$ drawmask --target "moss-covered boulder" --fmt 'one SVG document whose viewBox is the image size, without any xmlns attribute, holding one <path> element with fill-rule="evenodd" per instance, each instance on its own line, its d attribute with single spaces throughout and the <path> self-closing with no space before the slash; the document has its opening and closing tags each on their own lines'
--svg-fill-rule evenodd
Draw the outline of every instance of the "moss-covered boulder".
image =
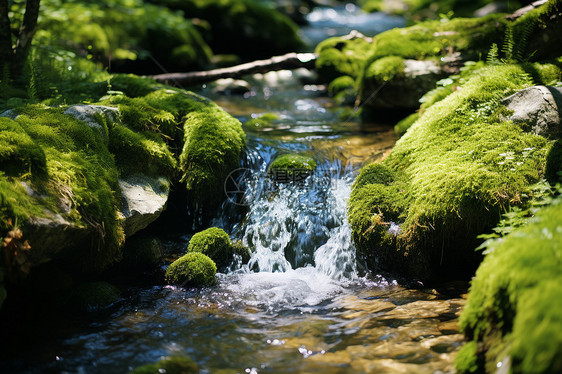
<svg viewBox="0 0 562 374">
<path fill-rule="evenodd" d="M 330 82 L 341 76 L 349 76 L 354 79 L 359 77 L 364 65 L 365 58 L 369 55 L 371 39 L 357 33 L 358 34 L 352 34 L 346 37 L 336 37 L 327 39 L 319 44 L 316 48 L 315 52 L 318 56 L 315 65 L 317 71 L 320 79 L 326 82 Z"/>
<path fill-rule="evenodd" d="M 233 243 L 232 247 L 235 255 L 239 256 L 242 264 L 247 264 L 249 261 L 251 257 L 251 250 L 240 241 L 236 241 L 238 242 Z"/>
<path fill-rule="evenodd" d="M 251 0 L 153 0 L 154 2 L 165 5 L 170 8 L 183 11 L 186 17 L 198 19 L 200 24 L 204 24 L 206 28 L 203 36 L 214 52 L 222 54 L 235 54 L 247 59 L 267 58 L 284 53 L 297 51 L 303 46 L 297 32 L 298 28 L 289 18 L 275 9 L 265 6 L 259 2 Z"/>
<path fill-rule="evenodd" d="M 313 157 L 300 154 L 285 154 L 277 157 L 275 159 L 268 168 L 268 173 L 275 181 L 282 182 L 299 182 L 303 181 L 315 171 L 317 164 Z"/>
<path fill-rule="evenodd" d="M 133 374 L 159 374 L 163 373 L 170 374 L 195 374 L 199 373 L 198 365 L 189 358 L 182 356 L 171 356 L 162 359 L 155 363 L 141 366 L 133 370 Z"/>
<path fill-rule="evenodd" d="M 212 259 L 200 252 L 189 252 L 175 261 L 167 268 L 165 276 L 167 282 L 178 285 L 185 286 L 207 286 L 214 285 L 216 281 L 215 277 L 217 269 L 216 265 Z"/>
<path fill-rule="evenodd" d="M 228 234 L 222 229 L 216 227 L 212 227 L 194 234 L 189 243 L 187 249 L 188 252 L 199 252 L 204 254 L 211 258 L 215 262 L 219 269 L 223 269 L 232 263 L 233 257 L 233 248 Z"/>
<path fill-rule="evenodd" d="M 534 84 L 521 66 L 506 64 L 481 68 L 465 76 L 464 84 L 456 91 L 426 109 L 400 140 L 382 164 L 364 168 L 354 185 L 349 204 L 348 214 L 358 252 L 373 266 L 421 278 L 429 278 L 450 275 L 458 276 L 471 274 L 480 260 L 480 255 L 473 250 L 481 243 L 477 236 L 492 228 L 498 222 L 501 212 L 511 206 L 523 206 L 533 194 L 533 186 L 544 174 L 547 153 L 552 146 L 546 138 L 527 132 L 523 128 L 500 120 L 505 108 L 499 104 L 501 100 L 516 91 Z M 392 221 L 398 226 L 389 231 Z"/>
<path fill-rule="evenodd" d="M 69 300 L 71 307 L 85 311 L 94 311 L 108 307 L 115 303 L 120 299 L 121 295 L 120 291 L 114 286 L 106 282 L 100 281 L 95 282 L 89 282 L 80 284 L 74 287 Z"/>
<path fill-rule="evenodd" d="M 470 341 L 461 351 L 456 361 L 457 370 L 461 373 L 469 373 L 476 366 L 480 371 L 495 372 L 500 362 L 516 373 L 556 373 L 562 371 L 562 262 L 558 259 L 562 258 L 562 198 L 558 197 L 551 206 L 541 209 L 528 225 L 516 229 L 504 237 L 488 243 L 486 250 L 487 254 L 472 281 L 467 303 L 460 317 L 460 325 Z"/>
</svg>

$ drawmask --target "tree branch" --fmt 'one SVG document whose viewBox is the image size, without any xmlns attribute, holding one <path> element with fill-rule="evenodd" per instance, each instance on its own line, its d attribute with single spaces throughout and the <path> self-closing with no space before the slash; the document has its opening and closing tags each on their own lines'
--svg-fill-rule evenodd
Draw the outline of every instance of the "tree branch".
<svg viewBox="0 0 562 374">
<path fill-rule="evenodd" d="M 37 23 L 39 12 L 40 0 L 27 0 L 25 13 L 22 25 L 19 31 L 18 40 L 17 38 L 13 67 L 16 72 L 21 70 L 29 53 L 32 39 L 36 31 Z"/>
<path fill-rule="evenodd" d="M 259 60 L 235 66 L 205 71 L 178 73 L 169 73 L 150 76 L 157 81 L 164 83 L 182 85 L 195 85 L 223 78 L 238 78 L 245 75 L 273 71 L 288 69 L 294 69 L 303 67 L 309 69 L 313 69 L 317 57 L 315 54 L 309 53 L 300 54 L 294 53 L 289 53 L 281 56 L 277 56 L 264 60 Z"/>
</svg>

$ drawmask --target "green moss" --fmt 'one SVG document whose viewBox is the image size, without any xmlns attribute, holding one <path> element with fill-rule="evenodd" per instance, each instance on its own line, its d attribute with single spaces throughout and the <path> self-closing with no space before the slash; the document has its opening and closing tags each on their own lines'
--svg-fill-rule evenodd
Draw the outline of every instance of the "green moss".
<svg viewBox="0 0 562 374">
<path fill-rule="evenodd" d="M 179 356 L 171 356 L 163 359 L 153 364 L 149 364 L 136 368 L 133 372 L 133 374 L 158 374 L 162 373 L 173 374 L 195 374 L 199 373 L 198 365 L 187 357 Z"/>
<path fill-rule="evenodd" d="M 329 82 L 341 76 L 347 75 L 354 79 L 358 77 L 363 68 L 365 59 L 369 53 L 370 47 L 370 43 L 364 39 L 360 38 L 350 39 L 344 39 L 339 36 L 334 38 L 330 38 L 320 43 L 317 47 L 315 53 L 319 55 L 316 61 L 316 69 L 321 80 Z"/>
<path fill-rule="evenodd" d="M 460 322 L 461 328 L 470 339 L 484 344 L 487 348 L 486 359 L 486 369 L 490 370 L 507 355 L 511 356 L 513 372 L 538 373 L 552 373 L 562 371 L 562 297 L 562 265 L 558 259 L 562 256 L 562 200 L 559 196 L 551 206 L 541 209 L 529 224 L 515 230 L 500 240 L 488 242 L 487 255 L 478 270 L 472 282 L 467 303 L 461 315 Z"/>
<path fill-rule="evenodd" d="M 403 73 L 404 69 L 404 59 L 399 56 L 387 56 L 376 60 L 366 68 L 365 79 L 373 79 L 378 81 L 385 82 L 390 80 L 396 77 L 400 77 Z"/>
<path fill-rule="evenodd" d="M 31 174 L 43 177 L 46 173 L 46 158 L 42 148 L 36 143 L 32 139 L 17 122 L 4 117 L 0 117 L 0 162 L 2 165 L 2 171 L 8 176 L 21 176 L 24 174 Z"/>
<path fill-rule="evenodd" d="M 154 176 L 161 175 L 170 176 L 176 169 L 177 162 L 164 140 L 157 134 L 148 131 L 136 132 L 124 126 L 116 124 L 110 131 L 109 144 L 109 150 L 115 155 L 116 163 L 122 175 L 128 175 L 141 172 Z"/>
<path fill-rule="evenodd" d="M 457 373 L 461 374 L 476 373 L 482 370 L 480 369 L 478 364 L 477 349 L 477 343 L 474 341 L 470 341 L 464 345 L 458 353 L 455 359 L 455 366 Z"/>
<path fill-rule="evenodd" d="M 240 241 L 236 241 L 238 242 L 233 243 L 232 247 L 234 254 L 239 255 L 242 263 L 243 264 L 244 264 L 248 263 L 251 257 L 251 253 L 249 248 L 243 245 L 244 244 Z"/>
<path fill-rule="evenodd" d="M 499 119 L 502 110 L 499 101 L 516 90 L 530 86 L 532 82 L 521 68 L 515 65 L 502 65 L 474 71 L 466 80 L 460 89 L 428 108 L 399 141 L 382 165 L 403 174 L 408 186 L 406 203 L 402 206 L 401 233 L 385 253 L 391 256 L 391 250 L 400 252 L 396 263 L 384 262 L 385 254 L 380 262 L 383 267 L 422 277 L 431 277 L 455 269 L 471 273 L 479 260 L 472 249 L 479 245 L 477 236 L 494 226 L 498 221 L 502 210 L 510 206 L 524 204 L 531 188 L 542 176 L 548 144 L 545 139 L 526 132 Z M 387 191 L 381 186 L 371 187 L 371 192 L 357 183 L 351 196 L 349 214 L 357 247 L 367 254 L 376 247 L 373 231 L 365 232 L 372 224 L 372 218 L 380 205 L 382 214 L 390 211 L 399 191 Z"/>
<path fill-rule="evenodd" d="M 127 96 L 132 98 L 144 96 L 162 87 L 162 85 L 157 83 L 153 79 L 145 77 L 141 77 L 131 74 L 116 74 L 110 77 L 109 82 L 113 91 L 122 92 Z"/>
<path fill-rule="evenodd" d="M 252 0 L 159 0 L 157 4 L 163 4 L 170 8 L 181 10 L 189 17 L 204 20 L 209 29 L 203 35 L 215 53 L 226 54 L 235 54 L 247 58 L 268 58 L 275 55 L 299 50 L 303 46 L 297 32 L 298 28 L 289 18 L 276 10 Z"/>
<path fill-rule="evenodd" d="M 72 291 L 70 301 L 73 307 L 86 311 L 92 311 L 108 307 L 117 302 L 121 297 L 120 292 L 116 287 L 106 282 L 90 282 L 86 283 L 83 283 L 75 287 Z"/>
<path fill-rule="evenodd" d="M 223 269 L 232 263 L 233 257 L 233 248 L 228 234 L 222 229 L 216 227 L 212 227 L 195 234 L 190 241 L 187 250 L 189 252 L 199 252 L 204 254 L 211 258 L 217 265 L 219 269 Z"/>
<path fill-rule="evenodd" d="M 356 83 L 353 77 L 345 75 L 346 76 L 341 76 L 335 79 L 330 83 L 328 87 L 328 91 L 330 95 L 334 97 L 335 101 L 340 104 L 348 104 L 352 105 L 355 101 L 357 94 Z"/>
<path fill-rule="evenodd" d="M 184 145 L 179 160 L 183 174 L 182 181 L 186 183 L 190 196 L 191 203 L 199 209 L 203 209 L 205 215 L 209 216 L 225 197 L 223 189 L 224 182 L 229 173 L 239 166 L 240 155 L 245 143 L 245 136 L 239 121 L 230 116 L 216 105 L 210 105 L 199 111 L 186 114 L 184 124 Z"/>
<path fill-rule="evenodd" d="M 315 159 L 309 156 L 298 154 L 286 154 L 276 157 L 275 159 L 268 168 L 268 174 L 272 176 L 277 181 L 285 182 L 292 181 L 301 181 L 313 173 L 317 165 Z"/>
<path fill-rule="evenodd" d="M 166 271 L 166 281 L 170 283 L 185 286 L 207 286 L 215 284 L 215 276 L 217 269 L 215 263 L 207 256 L 199 252 L 189 252 L 172 263 Z"/>
<path fill-rule="evenodd" d="M 405 118 L 399 121 L 394 127 L 394 132 L 399 136 L 400 136 L 404 135 L 409 128 L 418 120 L 420 116 L 418 112 L 411 114 Z"/>
<path fill-rule="evenodd" d="M 176 70 L 190 68 L 200 68 L 209 63 L 212 52 L 192 23 L 184 18 L 182 14 L 171 11 L 167 8 L 147 3 L 140 0 L 106 0 L 102 2 L 68 2 L 57 0 L 42 1 L 39 28 L 33 41 L 39 45 L 48 46 L 69 50 L 83 55 L 88 54 L 90 58 L 106 64 L 110 61 L 113 69 L 124 66 L 130 70 L 134 69 L 145 73 L 158 68 L 152 64 L 151 57 L 170 70 Z"/>
</svg>

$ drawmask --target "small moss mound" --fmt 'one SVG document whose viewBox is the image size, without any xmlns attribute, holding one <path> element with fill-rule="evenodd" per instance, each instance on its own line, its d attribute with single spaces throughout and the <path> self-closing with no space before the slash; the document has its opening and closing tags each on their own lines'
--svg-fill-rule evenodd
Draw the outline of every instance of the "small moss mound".
<svg viewBox="0 0 562 374">
<path fill-rule="evenodd" d="M 216 265 L 212 259 L 200 252 L 189 252 L 175 261 L 167 268 L 165 276 L 167 282 L 178 285 L 185 286 L 207 286 L 214 285 L 216 281 L 215 277 L 217 269 Z"/>
<path fill-rule="evenodd" d="M 562 371 L 562 262 L 559 260 L 562 256 L 562 198 L 558 197 L 551 205 L 540 210 L 528 225 L 516 229 L 501 239 L 487 242 L 487 254 L 472 282 L 467 303 L 460 317 L 460 326 L 470 340 L 484 344 L 486 348 L 484 369 L 488 372 L 495 371 L 497 362 L 502 361 L 508 355 L 511 359 L 511 370 L 517 373 L 556 373 Z M 465 367 L 458 361 L 457 366 L 459 371 Z"/>
<path fill-rule="evenodd" d="M 458 353 L 455 359 L 455 367 L 458 373 L 463 374 L 476 373 L 480 370 L 479 367 L 477 352 L 478 344 L 474 341 L 470 341 L 464 345 Z"/>
<path fill-rule="evenodd" d="M 349 76 L 354 79 L 358 77 L 363 68 L 364 61 L 368 54 L 370 49 L 370 43 L 366 40 L 362 38 L 347 39 L 343 39 L 339 37 L 330 38 L 320 43 L 317 47 L 315 53 L 319 55 L 315 65 L 320 79 L 326 82 L 330 82 L 341 76 Z"/>
<path fill-rule="evenodd" d="M 353 104 L 357 95 L 357 92 L 355 79 L 349 76 L 345 75 L 346 76 L 341 76 L 335 79 L 330 83 L 328 87 L 328 91 L 334 98 L 338 104 Z"/>
<path fill-rule="evenodd" d="M 186 250 L 189 252 L 199 252 L 204 254 L 211 258 L 217 265 L 219 269 L 225 268 L 232 262 L 233 256 L 233 248 L 228 234 L 222 229 L 216 227 L 212 227 L 195 234 L 191 239 Z"/>
<path fill-rule="evenodd" d="M 93 311 L 109 307 L 120 299 L 121 295 L 119 290 L 114 286 L 106 282 L 101 281 L 99 282 L 91 282 L 79 284 L 73 289 L 71 299 L 71 304 L 78 309 L 86 311 Z"/>
<path fill-rule="evenodd" d="M 241 241 L 236 241 L 238 242 L 233 243 L 232 247 L 234 254 L 240 256 L 242 264 L 247 264 L 249 261 L 251 257 L 251 253 L 249 248 L 245 246 L 244 245 Z"/>
<path fill-rule="evenodd" d="M 268 169 L 268 174 L 274 178 L 277 182 L 298 182 L 302 181 L 312 174 L 317 165 L 316 161 L 312 157 L 299 154 L 285 154 L 277 157 L 271 164 Z"/>
<path fill-rule="evenodd" d="M 163 373 L 170 374 L 195 374 L 199 373 L 198 365 L 189 358 L 182 356 L 172 356 L 162 359 L 156 363 L 144 365 L 135 369 L 132 374 L 159 374 Z"/>
<path fill-rule="evenodd" d="M 405 67 L 403 58 L 399 56 L 386 56 L 376 60 L 367 67 L 365 75 L 365 79 L 375 80 L 381 82 L 385 82 L 400 76 L 403 72 Z"/>
</svg>

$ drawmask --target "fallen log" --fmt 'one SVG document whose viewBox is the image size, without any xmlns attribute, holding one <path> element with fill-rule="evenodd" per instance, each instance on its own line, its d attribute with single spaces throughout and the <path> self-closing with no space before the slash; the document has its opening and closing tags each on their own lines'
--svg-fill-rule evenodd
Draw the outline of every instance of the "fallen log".
<svg viewBox="0 0 562 374">
<path fill-rule="evenodd" d="M 207 71 L 202 71 L 178 73 L 170 73 L 154 75 L 150 77 L 159 82 L 174 85 L 183 85 L 190 86 L 208 82 L 223 78 L 239 78 L 245 75 L 289 69 L 289 70 L 301 68 L 313 69 L 317 58 L 316 54 L 310 53 L 289 53 L 281 56 L 275 56 L 265 60 L 259 60 L 230 67 L 215 69 Z"/>
</svg>

